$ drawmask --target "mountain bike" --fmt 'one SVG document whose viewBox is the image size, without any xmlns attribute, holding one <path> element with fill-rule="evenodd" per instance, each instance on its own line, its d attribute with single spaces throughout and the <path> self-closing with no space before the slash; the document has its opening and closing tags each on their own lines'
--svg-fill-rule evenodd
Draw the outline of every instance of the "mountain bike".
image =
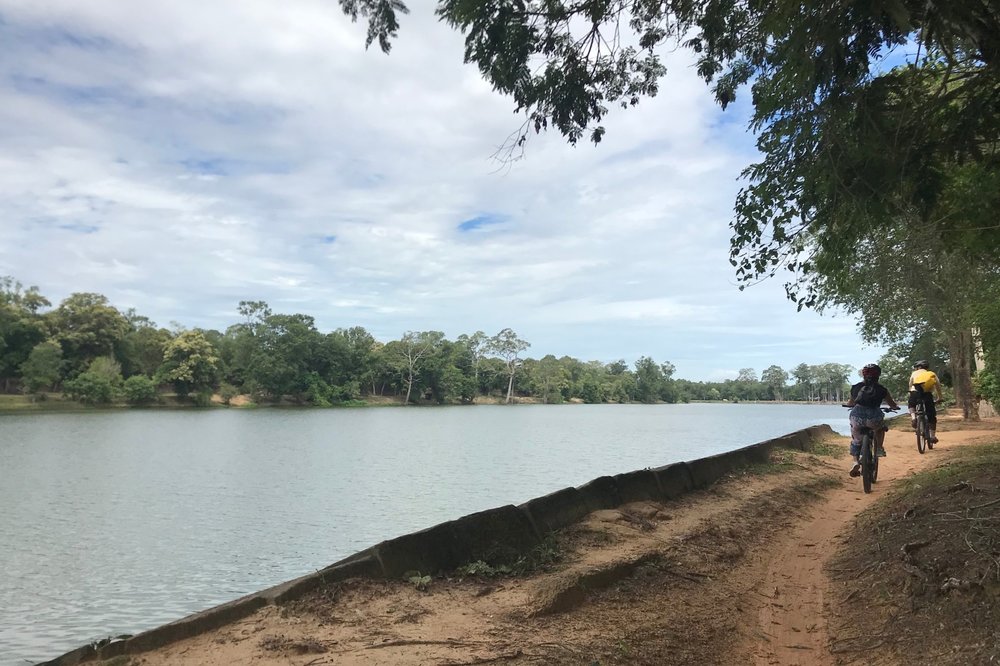
<svg viewBox="0 0 1000 666">
<path fill-rule="evenodd" d="M 863 488 L 866 494 L 871 492 L 872 485 L 877 481 L 879 459 L 876 453 L 876 432 L 871 428 L 866 426 L 861 428 L 862 437 L 859 458 Z M 882 407 L 881 410 L 885 413 L 896 411 L 890 408 Z M 849 405 L 843 405 L 845 408 Z"/>
<path fill-rule="evenodd" d="M 930 433 L 930 425 L 926 413 L 926 408 L 922 392 L 920 398 L 914 407 L 916 420 L 915 430 L 918 450 L 921 454 L 925 453 L 925 449 L 933 449 L 933 442 Z"/>
<path fill-rule="evenodd" d="M 915 411 L 916 423 L 914 427 L 916 436 L 917 447 L 919 454 L 924 454 L 927 447 L 933 449 L 933 445 L 930 440 L 929 428 L 924 401 L 921 399 L 914 407 Z"/>
</svg>

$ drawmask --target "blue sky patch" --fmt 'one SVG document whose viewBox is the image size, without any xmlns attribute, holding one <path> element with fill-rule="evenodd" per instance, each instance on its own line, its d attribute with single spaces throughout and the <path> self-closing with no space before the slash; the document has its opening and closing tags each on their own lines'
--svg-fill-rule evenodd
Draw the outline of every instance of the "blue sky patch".
<svg viewBox="0 0 1000 666">
<path fill-rule="evenodd" d="M 181 160 L 180 164 L 190 171 L 201 174 L 208 175 L 227 175 L 231 172 L 232 162 L 223 158 L 190 158 Z"/>
<path fill-rule="evenodd" d="M 502 224 L 505 220 L 504 216 L 496 214 L 482 214 L 473 218 L 464 221 L 457 226 L 458 230 L 464 232 L 470 232 L 488 226 Z"/>
</svg>

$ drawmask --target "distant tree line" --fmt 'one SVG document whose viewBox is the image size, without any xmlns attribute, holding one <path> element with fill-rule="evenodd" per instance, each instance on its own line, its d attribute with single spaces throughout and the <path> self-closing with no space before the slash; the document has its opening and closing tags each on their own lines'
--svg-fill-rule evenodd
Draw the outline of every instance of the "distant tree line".
<svg viewBox="0 0 1000 666">
<path fill-rule="evenodd" d="M 346 404 L 375 397 L 389 397 L 404 403 L 469 404 L 484 396 L 509 402 L 522 397 L 548 403 L 579 401 L 590 403 L 670 403 L 694 400 L 762 401 L 783 400 L 841 400 L 853 368 L 839 364 L 799 365 L 790 372 L 773 365 L 759 375 L 751 368 L 742 369 L 736 379 L 719 382 L 696 382 L 674 378 L 675 366 L 643 356 L 630 366 L 623 360 L 608 363 L 547 355 L 537 360 L 523 355 L 531 345 L 508 327 L 491 336 L 479 331 L 450 341 L 440 331 L 406 331 L 399 339 L 381 342 L 360 326 L 321 332 L 310 315 L 274 313 L 264 301 L 241 301 L 238 307 L 239 320 L 224 331 L 159 327 L 133 310 L 119 311 L 100 293 L 74 293 L 54 307 L 37 289 L 0 277 L 0 385 L 6 393 L 21 392 L 42 396 L 55 390 L 89 405 L 122 402 L 135 405 L 155 403 L 166 390 L 199 404 L 207 404 L 215 393 L 226 401 L 247 394 L 256 402 L 289 402 L 319 406 Z"/>
</svg>

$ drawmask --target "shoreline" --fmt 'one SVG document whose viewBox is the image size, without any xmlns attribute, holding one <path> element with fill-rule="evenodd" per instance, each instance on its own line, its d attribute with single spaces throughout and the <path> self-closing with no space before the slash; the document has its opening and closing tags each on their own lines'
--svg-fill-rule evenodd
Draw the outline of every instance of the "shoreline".
<svg viewBox="0 0 1000 666">
<path fill-rule="evenodd" d="M 58 393 L 52 393 L 40 400 L 32 396 L 17 394 L 0 394 L 0 415 L 8 413 L 77 413 L 158 410 L 276 409 L 286 410 L 363 409 L 389 407 L 463 407 L 507 405 L 504 398 L 482 397 L 471 403 L 439 403 L 424 402 L 405 404 L 395 397 L 375 397 L 322 407 L 289 401 L 254 403 L 245 395 L 238 396 L 227 405 L 219 395 L 213 395 L 211 405 L 198 405 L 189 400 L 182 400 L 171 394 L 163 395 L 158 403 L 146 405 L 130 405 L 123 403 L 104 405 L 90 405 L 67 399 Z M 813 401 L 767 400 L 755 401 L 699 400 L 645 403 L 637 402 L 626 403 L 622 402 L 587 403 L 577 398 L 558 403 L 547 403 L 536 398 L 523 397 L 514 399 L 509 405 L 547 405 L 554 406 L 594 404 L 607 405 L 644 405 L 655 406 L 693 404 L 835 406 L 841 403 L 833 401 Z"/>
</svg>

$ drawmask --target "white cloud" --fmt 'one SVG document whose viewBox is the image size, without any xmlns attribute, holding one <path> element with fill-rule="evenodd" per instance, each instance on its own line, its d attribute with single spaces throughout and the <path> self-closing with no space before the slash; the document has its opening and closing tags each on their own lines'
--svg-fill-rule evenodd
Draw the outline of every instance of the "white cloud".
<svg viewBox="0 0 1000 666">
<path fill-rule="evenodd" d="M 796 313 L 777 282 L 738 292 L 728 260 L 728 225 L 740 170 L 753 158 L 752 141 L 743 132 L 745 117 L 725 122 L 683 52 L 673 54 L 660 97 L 606 117 L 607 135 L 601 146 L 570 146 L 556 134 L 531 137 L 526 159 L 506 168 L 489 158 L 519 122 L 510 101 L 493 93 L 473 66 L 462 65 L 462 37 L 434 20 L 431 2 L 415 2 L 390 56 L 363 49 L 364 25 L 351 25 L 332 0 L 120 3 L 116 0 L 0 1 L 5 58 L 0 64 L 0 268 L 56 299 L 75 291 L 97 291 L 160 322 L 223 328 L 234 321 L 239 299 L 266 299 L 275 310 L 310 313 L 324 329 L 362 324 L 384 340 L 408 330 L 442 329 L 449 336 L 510 326 L 533 343 L 531 352 L 607 360 L 648 355 L 677 363 L 679 376 L 707 378 L 752 356 L 760 366 L 834 360 L 859 364 L 866 359 L 850 321 Z M 458 225 L 483 215 L 490 223 L 468 232 Z"/>
</svg>

